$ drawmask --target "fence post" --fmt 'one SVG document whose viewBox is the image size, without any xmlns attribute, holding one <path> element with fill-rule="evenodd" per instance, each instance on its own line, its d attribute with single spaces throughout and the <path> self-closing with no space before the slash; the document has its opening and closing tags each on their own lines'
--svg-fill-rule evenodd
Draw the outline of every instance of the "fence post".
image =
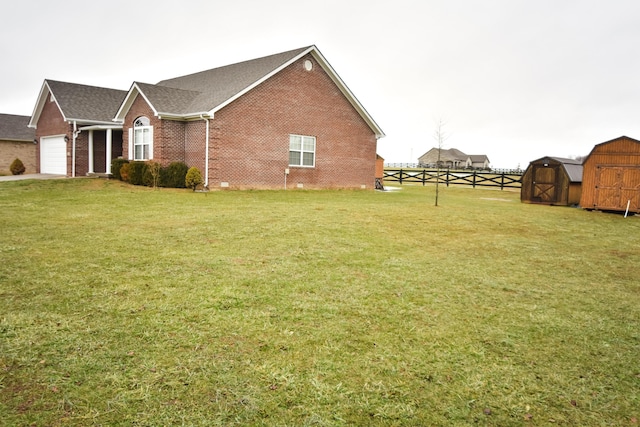
<svg viewBox="0 0 640 427">
<path fill-rule="evenodd" d="M 427 170 L 423 169 L 422 178 L 422 182 L 424 187 L 426 184 L 426 171 Z"/>
<path fill-rule="evenodd" d="M 474 170 L 473 173 L 473 181 L 472 188 L 475 188 L 476 186 L 476 170 Z"/>
<path fill-rule="evenodd" d="M 449 170 L 450 172 L 449 168 L 447 168 L 446 175 L 446 186 L 449 187 Z"/>
<path fill-rule="evenodd" d="M 402 184 L 402 180 L 403 172 L 401 167 L 399 174 L 399 182 L 401 186 Z"/>
<path fill-rule="evenodd" d="M 504 171 L 501 175 L 501 183 L 500 187 L 502 191 L 504 188 L 504 181 L 505 173 Z"/>
</svg>

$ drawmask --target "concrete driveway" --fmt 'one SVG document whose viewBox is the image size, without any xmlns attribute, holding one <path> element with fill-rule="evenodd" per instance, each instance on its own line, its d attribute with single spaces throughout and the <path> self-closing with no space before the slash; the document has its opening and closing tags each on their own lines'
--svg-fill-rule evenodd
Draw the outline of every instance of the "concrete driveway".
<svg viewBox="0 0 640 427">
<path fill-rule="evenodd" d="M 30 179 L 41 179 L 39 180 L 48 179 L 59 179 L 66 178 L 66 175 L 46 174 L 25 174 L 21 175 L 16 175 L 0 176 L 0 182 L 11 181 L 23 180 Z"/>
</svg>

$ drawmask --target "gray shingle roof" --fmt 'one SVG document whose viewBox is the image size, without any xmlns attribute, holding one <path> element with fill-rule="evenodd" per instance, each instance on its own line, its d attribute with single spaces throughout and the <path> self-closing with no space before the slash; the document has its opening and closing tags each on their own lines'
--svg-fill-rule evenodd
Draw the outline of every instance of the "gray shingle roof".
<svg viewBox="0 0 640 427">
<path fill-rule="evenodd" d="M 159 112 L 172 113 L 177 113 L 192 112 L 189 108 L 201 94 L 200 92 L 173 88 L 157 85 L 136 82 L 136 84 L 149 101 Z"/>
<path fill-rule="evenodd" d="M 164 110 L 158 105 L 154 105 L 158 111 L 168 113 L 185 114 L 210 111 L 223 104 L 250 87 L 311 47 L 311 46 L 217 68 L 161 81 L 156 86 L 178 89 L 190 92 L 192 96 L 196 91 L 198 95 L 193 97 L 187 105 L 187 100 L 190 95 L 186 93 L 173 92 L 182 94 L 182 101 L 173 105 L 166 103 L 167 107 L 178 108 L 174 110 Z M 151 85 L 144 85 L 149 90 Z"/>
<path fill-rule="evenodd" d="M 563 164 L 563 166 L 566 171 L 571 182 L 582 182 L 583 176 L 583 165 L 581 164 Z"/>
<path fill-rule="evenodd" d="M 0 114 L 0 140 L 25 141 L 33 141 L 35 134 L 35 130 L 27 127 L 30 120 L 29 116 L 14 115 L 6 114 Z"/>
<path fill-rule="evenodd" d="M 127 91 L 70 83 L 62 82 L 51 80 L 46 80 L 49 87 L 63 114 L 67 120 L 75 120 L 99 122 L 105 122 L 110 123 L 127 93 Z"/>
</svg>

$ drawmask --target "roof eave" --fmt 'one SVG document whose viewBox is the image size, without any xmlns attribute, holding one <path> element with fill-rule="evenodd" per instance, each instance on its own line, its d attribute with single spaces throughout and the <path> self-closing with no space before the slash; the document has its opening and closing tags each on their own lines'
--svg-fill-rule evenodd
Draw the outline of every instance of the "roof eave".
<svg viewBox="0 0 640 427">
<path fill-rule="evenodd" d="M 188 113 L 184 114 L 180 113 L 158 112 L 157 114 L 158 118 L 170 120 L 187 121 L 195 120 L 212 119 L 214 118 L 214 113 L 211 111 L 204 111 L 202 112 L 196 112 Z"/>
<path fill-rule="evenodd" d="M 2 137 L 4 138 L 0 138 L 0 141 L 13 142 L 29 142 L 33 143 L 33 139 L 16 138 L 12 138 Z"/>
<path fill-rule="evenodd" d="M 377 139 L 380 139 L 386 136 L 380 127 L 360 102 L 355 96 L 315 45 L 314 45 L 297 57 L 296 60 L 310 52 L 312 55 L 322 66 L 328 73 L 330 77 L 343 93 L 369 126 L 375 134 Z"/>
</svg>

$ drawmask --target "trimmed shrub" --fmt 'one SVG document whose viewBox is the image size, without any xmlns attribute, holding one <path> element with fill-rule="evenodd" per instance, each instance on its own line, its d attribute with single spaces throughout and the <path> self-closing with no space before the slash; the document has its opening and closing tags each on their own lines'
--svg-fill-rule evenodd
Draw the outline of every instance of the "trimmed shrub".
<svg viewBox="0 0 640 427">
<path fill-rule="evenodd" d="M 117 159 L 113 159 L 111 164 L 111 168 L 112 178 L 124 181 L 126 180 L 122 178 L 121 173 L 122 166 L 129 163 L 129 161 L 125 159 L 119 158 L 115 158 Z"/>
<path fill-rule="evenodd" d="M 20 159 L 16 158 L 11 164 L 10 166 L 10 170 L 13 175 L 23 175 L 26 169 L 23 163 Z"/>
<path fill-rule="evenodd" d="M 120 181 L 121 180 L 125 182 L 129 182 L 130 166 L 129 162 L 122 164 L 122 165 L 119 170 Z"/>
<path fill-rule="evenodd" d="M 161 182 L 163 186 L 174 188 L 185 188 L 185 181 L 187 173 L 189 168 L 185 163 L 181 162 L 173 162 L 166 168 L 164 168 Z"/>
<path fill-rule="evenodd" d="M 185 179 L 185 184 L 187 188 L 191 188 L 194 192 L 197 187 L 203 184 L 203 179 L 201 173 L 198 168 L 192 167 L 188 169 Z"/>
<path fill-rule="evenodd" d="M 142 161 L 133 161 L 128 163 L 129 167 L 127 183 L 128 182 L 133 185 L 144 185 L 144 175 L 146 167 L 146 163 Z"/>
</svg>

